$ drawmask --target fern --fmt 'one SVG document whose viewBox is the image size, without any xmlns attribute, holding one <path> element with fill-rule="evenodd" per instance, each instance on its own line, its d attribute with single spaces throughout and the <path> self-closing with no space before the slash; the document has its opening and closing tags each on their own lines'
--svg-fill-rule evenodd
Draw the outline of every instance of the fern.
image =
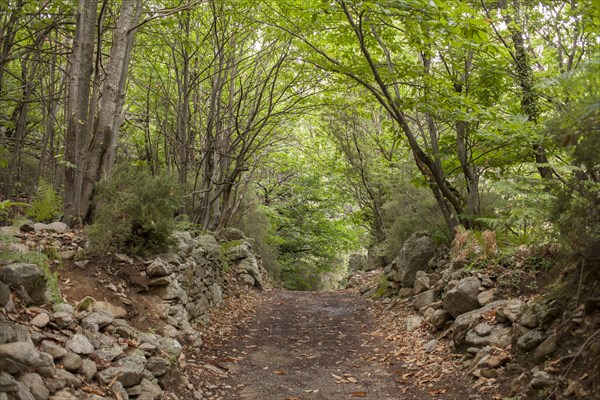
<svg viewBox="0 0 600 400">
<path fill-rule="evenodd" d="M 40 178 L 37 190 L 30 207 L 26 213 L 27 216 L 37 222 L 51 222 L 57 219 L 62 213 L 62 200 L 51 184 Z"/>
</svg>

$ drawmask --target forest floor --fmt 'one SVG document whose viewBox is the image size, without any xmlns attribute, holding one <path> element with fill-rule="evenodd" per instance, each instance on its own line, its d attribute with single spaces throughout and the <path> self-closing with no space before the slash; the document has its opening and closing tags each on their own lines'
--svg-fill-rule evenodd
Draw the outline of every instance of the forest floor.
<svg viewBox="0 0 600 400">
<path fill-rule="evenodd" d="M 190 377 L 195 386 L 205 388 L 203 393 L 197 393 L 197 398 L 216 399 L 310 400 L 366 398 L 381 400 L 442 398 L 447 399 L 473 399 L 494 398 L 488 388 L 482 393 L 472 386 L 472 381 L 459 370 L 458 363 L 448 347 L 440 341 L 426 351 L 422 346 L 430 341 L 425 332 L 414 331 L 411 335 L 388 324 L 387 329 L 382 329 L 381 317 L 390 311 L 382 312 L 382 303 L 368 300 L 351 290 L 318 293 L 271 290 L 258 294 L 254 294 L 251 301 L 238 301 L 233 313 L 246 316 L 245 323 L 231 315 L 225 319 L 223 313 L 217 321 L 237 321 L 234 327 L 212 326 L 213 334 L 206 337 L 204 346 L 196 354 L 204 367 Z M 244 303 L 247 312 L 242 312 L 239 305 Z"/>
</svg>

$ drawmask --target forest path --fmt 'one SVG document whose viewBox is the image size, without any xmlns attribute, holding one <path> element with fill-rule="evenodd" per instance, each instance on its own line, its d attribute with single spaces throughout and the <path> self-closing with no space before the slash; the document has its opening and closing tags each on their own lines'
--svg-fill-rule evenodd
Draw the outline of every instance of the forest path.
<svg viewBox="0 0 600 400">
<path fill-rule="evenodd" d="M 388 357 L 391 344 L 376 334 L 377 326 L 364 299 L 354 292 L 346 291 L 314 293 L 272 290 L 267 294 L 267 298 L 258 305 L 252 318 L 243 330 L 222 344 L 221 348 L 210 350 L 218 355 L 210 366 L 220 377 L 218 396 L 213 397 L 205 393 L 206 398 L 262 400 L 310 400 L 366 398 L 379 400 L 412 399 L 431 399 L 431 395 L 401 378 L 405 371 Z M 455 398 L 451 393 L 447 392 L 443 398 Z"/>
</svg>

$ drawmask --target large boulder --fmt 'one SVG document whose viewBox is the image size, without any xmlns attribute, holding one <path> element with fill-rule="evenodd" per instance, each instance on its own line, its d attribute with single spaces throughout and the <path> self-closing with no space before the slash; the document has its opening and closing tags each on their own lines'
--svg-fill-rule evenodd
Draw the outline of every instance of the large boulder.
<svg viewBox="0 0 600 400">
<path fill-rule="evenodd" d="M 366 270 L 368 265 L 368 259 L 367 255 L 359 253 L 354 253 L 349 256 L 348 265 L 348 270 L 349 272 L 360 271 Z"/>
<path fill-rule="evenodd" d="M 417 270 L 427 270 L 428 262 L 434 255 L 436 246 L 431 236 L 423 233 L 415 233 L 408 238 L 405 242 L 397 257 L 393 260 L 388 276 L 393 280 L 401 283 L 403 287 L 413 287 Z"/>
<path fill-rule="evenodd" d="M 477 277 L 472 276 L 460 280 L 456 286 L 447 292 L 443 300 L 444 308 L 455 318 L 462 314 L 476 309 L 480 307 L 480 304 L 478 300 L 480 282 Z"/>
<path fill-rule="evenodd" d="M 192 255 L 198 264 L 203 264 L 202 259 L 213 261 L 219 261 L 221 257 L 221 248 L 214 236 L 210 235 L 202 235 L 196 238 L 196 243 L 192 251 Z"/>
<path fill-rule="evenodd" d="M 17 289 L 17 293 L 26 301 L 33 304 L 42 304 L 47 300 L 45 295 L 46 289 L 46 280 L 43 272 L 36 264 L 20 263 L 15 263 L 0 267 L 0 280 L 9 286 Z"/>
<path fill-rule="evenodd" d="M 477 325 L 482 320 L 489 319 L 492 315 L 496 314 L 498 310 L 505 306 L 507 300 L 499 300 L 489 304 L 484 307 L 459 315 L 455 320 L 452 328 L 451 336 L 456 347 L 462 346 L 465 342 L 466 335 L 469 330 Z"/>
</svg>

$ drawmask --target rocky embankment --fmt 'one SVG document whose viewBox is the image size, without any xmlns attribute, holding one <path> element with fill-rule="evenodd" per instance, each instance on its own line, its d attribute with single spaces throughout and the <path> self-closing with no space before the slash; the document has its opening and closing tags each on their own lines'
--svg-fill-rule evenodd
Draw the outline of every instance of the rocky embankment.
<svg viewBox="0 0 600 400">
<path fill-rule="evenodd" d="M 416 313 L 406 318 L 404 328 L 408 333 L 421 329 L 428 330 L 434 339 L 426 345 L 433 349 L 437 340 L 450 340 L 456 352 L 462 355 L 462 367 L 473 379 L 497 383 L 509 371 L 518 373 L 513 382 L 505 382 L 518 394 L 532 396 L 554 394 L 560 397 L 584 398 L 599 388 L 597 364 L 589 370 L 579 371 L 577 376 L 568 375 L 575 362 L 583 364 L 600 354 L 594 342 L 600 337 L 598 299 L 590 299 L 582 305 L 566 309 L 565 305 L 543 295 L 515 298 L 499 298 L 499 283 L 496 276 L 477 269 L 465 269 L 466 260 L 452 260 L 447 256 L 440 255 L 431 236 L 416 234 L 407 240 L 396 259 L 384 269 L 387 286 L 386 295 L 399 303 L 411 302 Z M 349 285 L 359 287 L 362 294 L 371 295 L 376 291 L 373 287 L 360 286 L 360 276 L 349 280 Z M 386 306 L 392 312 L 395 303 Z M 584 357 L 590 351 L 592 357 Z"/>
<path fill-rule="evenodd" d="M 137 262 L 123 254 L 112 256 L 118 268 L 114 273 L 123 275 L 154 303 L 161 325 L 142 331 L 135 328 L 125 308 L 88 296 L 73 304 L 61 302 L 50 304 L 52 280 L 50 272 L 33 263 L 18 261 L 25 252 L 51 247 L 65 260 L 81 255 L 85 240 L 70 231 L 64 224 L 24 224 L 19 231 L 4 230 L 20 240 L 2 244 L 0 266 L 0 400 L 139 399 L 180 399 L 182 389 L 186 398 L 204 399 L 202 393 L 191 385 L 183 372 L 186 361 L 183 343 L 196 349 L 203 344 L 196 324 L 207 321 L 207 312 L 223 303 L 223 296 L 237 283 L 259 288 L 268 283 L 260 258 L 253 253 L 251 242 L 237 230 L 225 230 L 217 237 L 210 235 L 193 236 L 188 232 L 175 233 L 175 251 Z M 84 270 L 89 261 L 80 257 L 74 263 Z"/>
</svg>

